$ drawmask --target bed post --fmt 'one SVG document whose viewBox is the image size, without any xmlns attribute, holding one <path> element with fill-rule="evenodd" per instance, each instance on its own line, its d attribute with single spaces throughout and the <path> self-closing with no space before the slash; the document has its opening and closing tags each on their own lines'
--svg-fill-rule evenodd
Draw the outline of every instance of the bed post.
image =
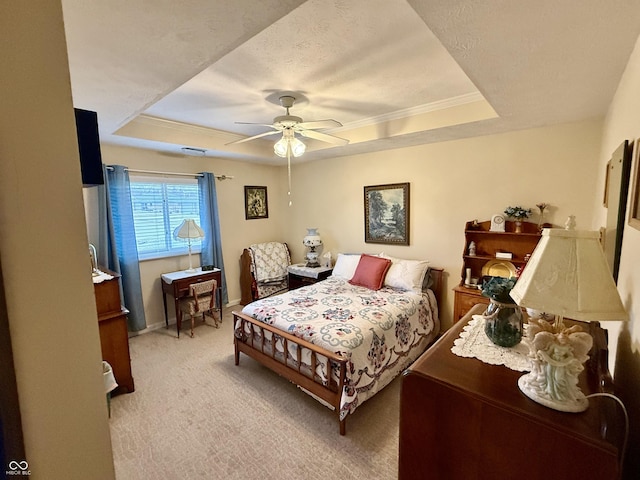
<svg viewBox="0 0 640 480">
<path fill-rule="evenodd" d="M 240 259 L 240 274 L 241 296 L 241 304 L 244 305 L 251 303 L 253 300 L 252 288 L 253 278 L 251 271 L 251 258 L 248 249 L 244 249 Z"/>
</svg>

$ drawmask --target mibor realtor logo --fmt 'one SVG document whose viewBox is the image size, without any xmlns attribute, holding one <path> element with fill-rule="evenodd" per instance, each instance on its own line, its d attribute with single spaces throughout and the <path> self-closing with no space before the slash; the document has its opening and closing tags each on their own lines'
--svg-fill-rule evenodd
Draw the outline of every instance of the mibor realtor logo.
<svg viewBox="0 0 640 480">
<path fill-rule="evenodd" d="M 31 474 L 27 460 L 19 461 L 13 460 L 8 463 L 6 472 L 4 473 L 8 476 L 30 476 Z"/>
</svg>

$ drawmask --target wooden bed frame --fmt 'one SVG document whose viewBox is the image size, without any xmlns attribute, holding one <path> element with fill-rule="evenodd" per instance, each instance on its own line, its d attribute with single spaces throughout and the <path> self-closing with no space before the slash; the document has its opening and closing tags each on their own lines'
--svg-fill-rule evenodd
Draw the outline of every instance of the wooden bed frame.
<svg viewBox="0 0 640 480">
<path fill-rule="evenodd" d="M 346 418 L 340 418 L 340 402 L 347 369 L 347 358 L 326 350 L 311 343 L 239 312 L 233 310 L 234 324 L 234 345 L 235 365 L 239 365 L 241 351 L 268 368 L 332 406 L 338 416 L 340 435 L 346 435 Z M 432 283 L 431 289 L 435 295 L 439 310 L 442 305 L 443 283 L 443 269 L 435 268 L 430 268 Z M 328 359 L 332 367 L 328 369 L 329 382 L 325 383 L 316 373 L 316 366 L 320 362 L 319 357 Z M 310 368 L 302 364 L 301 357 L 301 348 L 296 348 L 297 358 L 292 357 L 288 347 L 290 342 L 311 352 Z M 284 348 L 282 353 L 275 348 L 276 340 L 282 340 Z M 271 340 L 267 342 L 265 332 L 271 332 Z M 430 343 L 437 338 L 439 332 L 434 332 L 434 336 Z M 330 374 L 331 371 L 337 372 L 335 376 Z M 247 334 L 248 329 L 254 334 Z"/>
</svg>

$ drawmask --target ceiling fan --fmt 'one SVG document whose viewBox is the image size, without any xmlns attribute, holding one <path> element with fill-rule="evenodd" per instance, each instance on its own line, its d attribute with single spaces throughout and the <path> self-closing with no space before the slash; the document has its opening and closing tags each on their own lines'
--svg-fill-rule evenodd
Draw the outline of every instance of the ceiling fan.
<svg viewBox="0 0 640 480">
<path fill-rule="evenodd" d="M 287 110 L 285 115 L 275 117 L 272 124 L 241 122 L 236 122 L 237 124 L 254 125 L 260 125 L 272 128 L 273 130 L 232 142 L 228 144 L 238 144 L 282 132 L 282 137 L 274 146 L 274 151 L 278 156 L 286 157 L 288 152 L 297 157 L 302 155 L 306 149 L 306 145 L 294 136 L 297 132 L 300 136 L 319 140 L 337 145 L 347 145 L 349 140 L 315 130 L 319 129 L 341 127 L 341 123 L 333 119 L 305 122 L 301 117 L 290 115 L 289 110 L 295 103 L 296 97 L 289 95 L 283 95 L 279 97 L 280 104 Z"/>
</svg>

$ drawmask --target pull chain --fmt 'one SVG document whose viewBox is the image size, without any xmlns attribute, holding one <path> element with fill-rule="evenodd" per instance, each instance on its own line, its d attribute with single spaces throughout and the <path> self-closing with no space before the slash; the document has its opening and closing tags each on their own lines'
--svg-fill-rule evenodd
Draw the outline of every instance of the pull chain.
<svg viewBox="0 0 640 480">
<path fill-rule="evenodd" d="M 288 177 L 288 196 L 289 200 L 288 205 L 290 207 L 292 206 L 291 193 L 291 163 L 290 161 L 291 147 L 289 143 L 287 146 L 287 155 Z"/>
</svg>

